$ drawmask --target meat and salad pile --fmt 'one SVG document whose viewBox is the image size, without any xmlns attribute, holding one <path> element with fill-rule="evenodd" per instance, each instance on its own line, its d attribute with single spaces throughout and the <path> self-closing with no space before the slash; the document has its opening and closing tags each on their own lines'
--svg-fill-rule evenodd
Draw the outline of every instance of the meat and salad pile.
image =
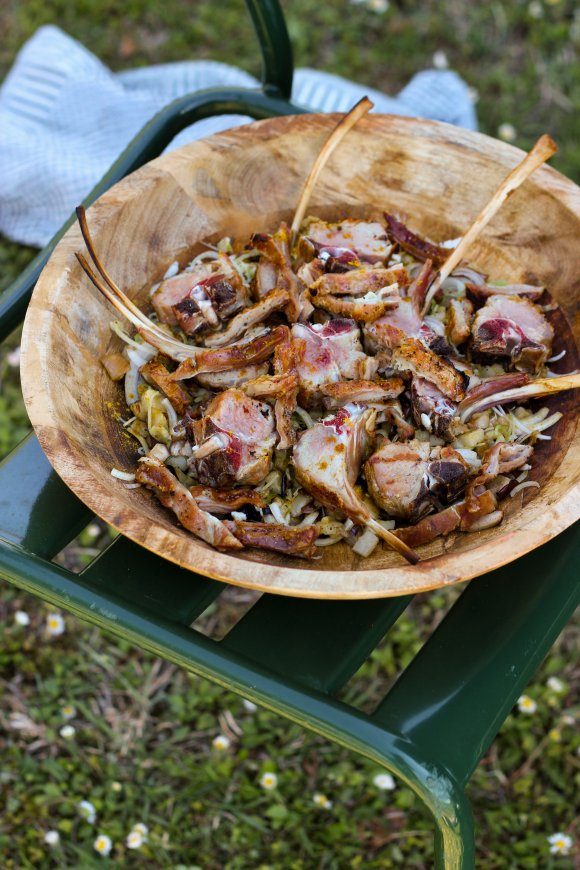
<svg viewBox="0 0 580 870">
<path fill-rule="evenodd" d="M 551 303 L 543 287 L 505 283 L 461 262 L 431 295 L 434 278 L 456 243 L 438 245 L 421 237 L 390 213 L 377 220 L 345 219 L 332 224 L 311 216 L 303 221 L 295 238 L 284 223 L 272 234 L 255 234 L 245 241 L 225 238 L 196 256 L 184 269 L 174 263 L 150 295 L 152 310 L 149 321 L 134 314 L 135 335 L 114 322 L 113 328 L 125 343 L 124 352 L 108 354 L 103 362 L 112 378 L 123 381 L 129 413 L 122 426 L 139 444 L 135 472 L 111 471 L 125 486 L 148 488 L 188 531 L 217 548 L 234 551 L 251 546 L 313 560 L 321 548 L 345 541 L 361 557 L 369 556 L 382 539 L 415 562 L 414 548 L 455 531 L 480 531 L 502 522 L 502 503 L 523 489 L 540 485 L 529 477 L 534 446 L 562 416 L 543 407 L 535 409 L 509 398 L 520 387 L 550 375 L 554 331 L 546 315 Z"/>
</svg>

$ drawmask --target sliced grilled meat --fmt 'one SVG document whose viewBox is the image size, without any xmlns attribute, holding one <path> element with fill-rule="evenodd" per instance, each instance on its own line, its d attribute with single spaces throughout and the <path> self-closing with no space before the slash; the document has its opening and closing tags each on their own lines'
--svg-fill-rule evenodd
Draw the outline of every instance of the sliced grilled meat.
<svg viewBox="0 0 580 870">
<path fill-rule="evenodd" d="M 364 470 L 370 494 L 375 502 L 391 516 L 415 521 L 424 514 L 430 511 L 436 499 L 446 502 L 456 498 L 466 485 L 469 471 L 468 465 L 458 452 L 449 447 L 431 447 L 428 442 L 414 440 L 407 443 L 393 443 L 385 441 L 367 461 Z"/>
<path fill-rule="evenodd" d="M 449 436 L 450 423 L 457 414 L 457 405 L 443 394 L 436 385 L 421 377 L 413 377 L 411 388 L 411 404 L 416 425 L 426 429 L 439 437 L 445 438 Z"/>
<path fill-rule="evenodd" d="M 396 443 L 386 442 L 365 462 L 364 471 L 370 495 L 377 504 L 391 516 L 412 520 L 416 520 L 423 514 L 431 509 L 431 500 L 429 496 L 428 475 L 430 446 L 428 442 L 412 441 L 408 443 Z"/>
<path fill-rule="evenodd" d="M 473 315 L 473 305 L 468 299 L 451 299 L 446 310 L 446 319 L 445 326 L 446 334 L 449 340 L 453 345 L 458 346 L 466 341 L 469 337 L 471 333 L 471 326 Z"/>
<path fill-rule="evenodd" d="M 388 236 L 400 246 L 404 250 L 409 253 L 416 259 L 422 261 L 431 260 L 434 266 L 439 267 L 449 256 L 450 250 L 439 246 L 429 241 L 422 238 L 411 230 L 391 214 L 384 213 L 384 217 L 387 225 Z"/>
<path fill-rule="evenodd" d="M 414 548 L 429 543 L 440 536 L 445 536 L 456 530 L 468 531 L 484 518 L 493 516 L 493 525 L 499 524 L 503 516 L 502 511 L 496 511 L 497 503 L 494 495 L 489 491 L 485 490 L 476 496 L 475 510 L 469 510 L 466 501 L 462 501 L 434 514 L 425 517 L 416 524 L 406 528 L 397 529 L 394 534 L 410 546 Z"/>
<path fill-rule="evenodd" d="M 288 304 L 290 298 L 287 290 L 273 289 L 256 303 L 237 314 L 227 325 L 225 329 L 205 336 L 205 345 L 209 347 L 223 347 L 232 343 L 250 329 L 267 319 L 271 314 L 282 309 Z"/>
<path fill-rule="evenodd" d="M 341 381 L 322 385 L 320 391 L 324 398 L 324 403 L 328 409 L 337 409 L 352 401 L 363 404 L 381 404 L 388 400 L 395 398 L 404 391 L 404 382 L 399 378 L 389 378 L 391 379 Z"/>
<path fill-rule="evenodd" d="M 299 378 L 299 404 L 309 407 L 320 398 L 320 385 L 339 381 L 344 379 L 373 377 L 378 367 L 378 362 L 363 353 L 360 341 L 360 332 L 353 320 L 336 319 L 324 324 L 295 324 L 292 329 L 292 335 L 296 358 L 296 365 Z"/>
<path fill-rule="evenodd" d="M 391 268 L 375 268 L 361 269 L 338 274 L 324 274 L 309 285 L 312 296 L 315 290 L 317 296 L 333 295 L 364 296 L 370 292 L 378 293 L 382 289 L 396 284 L 400 287 L 404 287 L 408 282 L 407 272 L 402 265 Z"/>
<path fill-rule="evenodd" d="M 293 460 L 297 479 L 306 490 L 325 506 L 338 511 L 357 522 L 366 522 L 369 517 L 368 509 L 359 498 L 354 487 L 363 457 L 370 447 L 376 412 L 355 404 L 340 409 L 334 417 L 321 421 L 301 434 L 293 452 Z"/>
<path fill-rule="evenodd" d="M 263 362 L 272 356 L 277 345 L 288 336 L 288 326 L 278 326 L 261 334 L 252 340 L 241 341 L 228 347 L 220 348 L 211 348 L 200 350 L 195 357 L 184 360 L 172 374 L 172 380 L 186 380 L 192 377 L 208 372 L 223 372 Z"/>
<path fill-rule="evenodd" d="M 293 272 L 290 250 L 291 231 L 287 224 L 282 223 L 277 231 L 273 235 L 261 234 L 253 234 L 251 244 L 261 252 L 263 260 L 274 265 L 277 271 L 275 286 L 277 289 L 288 293 L 289 300 L 286 306 L 286 314 L 291 322 L 306 319 L 313 310 L 305 295 L 306 287 L 297 275 Z"/>
<path fill-rule="evenodd" d="M 186 427 L 189 437 L 193 439 L 196 447 L 191 462 L 201 484 L 217 487 L 227 487 L 237 483 L 255 485 L 261 482 L 271 468 L 272 452 L 275 441 L 272 413 L 268 405 L 250 398 L 238 389 L 230 389 L 215 396 L 209 403 L 201 419 L 187 422 Z"/>
<path fill-rule="evenodd" d="M 210 511 L 215 514 L 224 515 L 250 504 L 255 507 L 264 508 L 266 504 L 262 497 L 253 489 L 240 487 L 229 489 L 205 487 L 197 485 L 189 487 L 189 491 L 200 508 L 205 511 Z"/>
<path fill-rule="evenodd" d="M 292 527 L 282 524 L 259 522 L 231 521 L 225 520 L 224 524 L 233 535 L 247 547 L 253 547 L 308 559 L 312 559 L 316 553 L 315 541 L 319 533 L 317 524 L 304 527 Z"/>
<path fill-rule="evenodd" d="M 540 309 L 527 299 L 520 296 L 506 296 L 494 295 L 489 298 L 484 306 L 477 312 L 472 326 L 473 344 L 473 352 L 481 355 L 507 357 L 517 369 L 536 372 L 550 356 L 554 332 L 552 327 Z"/>
<path fill-rule="evenodd" d="M 238 539 L 218 519 L 199 507 L 192 495 L 162 463 L 148 457 L 139 460 L 135 475 L 136 480 L 154 493 L 163 506 L 173 511 L 182 526 L 206 542 L 219 548 L 240 550 L 242 546 Z"/>
<path fill-rule="evenodd" d="M 191 397 L 187 391 L 182 385 L 171 378 L 171 374 L 158 356 L 140 368 L 140 372 L 147 382 L 151 384 L 163 393 L 168 399 L 172 406 L 179 415 L 183 415 L 186 411 L 191 402 Z"/>
<path fill-rule="evenodd" d="M 465 376 L 448 362 L 429 349 L 420 340 L 411 337 L 400 344 L 393 353 L 392 360 L 393 367 L 399 371 L 409 371 L 416 377 L 422 378 L 434 384 L 447 397 L 455 401 L 461 400 L 465 393 Z"/>
<path fill-rule="evenodd" d="M 331 253 L 332 249 L 341 248 L 353 253 L 361 260 L 372 263 L 385 262 L 393 251 L 393 245 L 389 243 L 384 226 L 380 222 L 348 219 L 337 223 L 329 223 L 319 220 L 311 222 L 306 231 L 306 237 L 315 247 L 320 254 L 326 251 L 332 256 L 336 258 L 336 251 Z"/>
</svg>

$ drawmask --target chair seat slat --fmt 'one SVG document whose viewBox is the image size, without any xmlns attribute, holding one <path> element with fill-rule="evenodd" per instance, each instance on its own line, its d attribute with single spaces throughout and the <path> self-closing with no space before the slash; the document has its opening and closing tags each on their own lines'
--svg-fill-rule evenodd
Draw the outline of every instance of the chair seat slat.
<svg viewBox="0 0 580 870">
<path fill-rule="evenodd" d="M 332 693 L 336 692 L 354 673 L 410 602 L 412 596 L 378 601 L 315 601 L 269 595 L 264 595 L 226 637 L 221 643 L 228 649 L 281 675 L 292 679 L 307 687 Z"/>
<path fill-rule="evenodd" d="M 92 513 L 68 488 L 52 468 L 45 456 L 35 435 L 31 433 L 0 463 L 0 538 L 21 546 L 28 551 L 44 558 L 51 558 L 73 539 L 76 535 L 90 520 Z"/>
<path fill-rule="evenodd" d="M 115 541 L 93 562 L 82 572 L 81 580 L 101 592 L 112 592 L 125 600 L 150 612 L 152 616 L 170 620 L 188 626 L 226 588 L 223 584 L 195 574 L 166 561 L 127 539 L 120 537 Z"/>
<path fill-rule="evenodd" d="M 452 772 L 460 782 L 467 780 L 493 739 L 505 718 L 546 654 L 580 599 L 577 568 L 580 554 L 580 532 L 572 527 L 552 541 L 522 559 L 472 582 L 375 711 L 374 721 L 417 742 L 426 757 L 436 759 Z"/>
</svg>

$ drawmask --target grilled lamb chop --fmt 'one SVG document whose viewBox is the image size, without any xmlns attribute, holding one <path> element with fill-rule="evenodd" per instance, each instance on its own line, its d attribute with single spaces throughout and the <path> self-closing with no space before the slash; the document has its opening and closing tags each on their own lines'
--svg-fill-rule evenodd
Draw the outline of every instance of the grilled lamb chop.
<svg viewBox="0 0 580 870">
<path fill-rule="evenodd" d="M 409 288 L 408 292 L 408 296 L 412 303 L 419 316 L 422 311 L 425 299 L 429 286 L 434 275 L 433 262 L 431 259 L 427 259 Z"/>
<path fill-rule="evenodd" d="M 414 376 L 425 379 L 434 384 L 446 397 L 459 402 L 465 395 L 465 377 L 452 364 L 441 358 L 416 338 L 408 338 L 393 351 L 392 366 L 399 371 L 410 371 Z"/>
<path fill-rule="evenodd" d="M 413 377 L 411 388 L 411 403 L 415 422 L 418 427 L 423 427 L 439 437 L 448 438 L 450 424 L 457 412 L 457 405 L 449 399 L 432 383 L 422 377 Z"/>
<path fill-rule="evenodd" d="M 302 527 L 292 527 L 287 525 L 261 522 L 227 521 L 223 522 L 227 528 L 244 546 L 253 547 L 309 559 L 313 558 L 316 553 L 315 541 L 319 533 L 318 524 Z"/>
<path fill-rule="evenodd" d="M 439 246 L 429 241 L 422 238 L 410 230 L 400 221 L 390 214 L 384 212 L 384 216 L 387 226 L 388 236 L 399 245 L 404 250 L 409 253 L 416 259 L 422 261 L 431 260 L 433 265 L 438 267 L 449 257 L 450 250 Z"/>
<path fill-rule="evenodd" d="M 200 350 L 196 353 L 195 358 L 188 358 L 182 362 L 171 376 L 174 381 L 185 380 L 198 375 L 209 372 L 223 372 L 263 362 L 273 355 L 276 346 L 286 338 L 288 333 L 288 326 L 279 326 L 270 330 L 266 330 L 254 339 L 241 341 L 228 347 L 220 348 L 211 348 Z"/>
<path fill-rule="evenodd" d="M 336 319 L 324 324 L 295 324 L 292 329 L 292 336 L 295 349 L 297 369 L 300 383 L 299 395 L 301 404 L 308 406 L 319 399 L 319 386 L 346 379 L 374 377 L 379 363 L 362 352 L 359 329 L 352 320 Z"/>
<path fill-rule="evenodd" d="M 271 469 L 272 452 L 275 440 L 273 418 L 269 406 L 250 398 L 238 389 L 230 389 L 215 396 L 209 403 L 201 420 L 186 420 L 186 430 L 195 443 L 194 453 L 190 461 L 202 485 L 226 487 L 236 484 L 257 485 Z"/>
<path fill-rule="evenodd" d="M 459 452 L 448 446 L 442 447 L 436 446 L 431 449 L 428 468 L 428 485 L 430 493 L 445 503 L 453 501 L 465 488 L 468 478 L 470 469 L 468 464 L 463 458 Z"/>
<path fill-rule="evenodd" d="M 241 487 L 230 489 L 223 489 L 207 487 L 198 485 L 189 487 L 189 491 L 197 504 L 202 510 L 211 512 L 220 515 L 225 515 L 246 505 L 251 505 L 255 507 L 264 508 L 266 504 L 262 497 L 254 489 Z"/>
<path fill-rule="evenodd" d="M 499 295 L 519 296 L 527 298 L 531 300 L 538 300 L 544 292 L 544 287 L 525 284 L 501 284 L 496 285 L 492 284 L 467 282 L 466 285 L 467 292 L 477 301 L 482 301 L 492 296 Z"/>
<path fill-rule="evenodd" d="M 147 382 L 151 384 L 163 393 L 168 399 L 172 406 L 179 415 L 183 415 L 191 403 L 191 397 L 185 388 L 179 383 L 171 379 L 171 374 L 158 356 L 140 368 L 140 372 Z"/>
<path fill-rule="evenodd" d="M 278 398 L 291 391 L 297 391 L 298 385 L 298 375 L 294 372 L 290 372 L 282 375 L 263 375 L 255 379 L 246 381 L 242 387 L 245 394 L 253 398 L 274 399 Z"/>
<path fill-rule="evenodd" d="M 225 527 L 223 523 L 211 514 L 200 508 L 187 488 L 181 484 L 168 468 L 160 462 L 149 457 L 139 459 L 135 479 L 154 493 L 163 506 L 173 511 L 181 524 L 189 531 L 208 543 L 220 548 L 241 550 L 242 546 L 236 537 Z"/>
<path fill-rule="evenodd" d="M 302 433 L 293 453 L 293 460 L 296 476 L 301 485 L 322 504 L 347 516 L 355 522 L 364 524 L 379 537 L 385 540 L 414 565 L 417 560 L 416 554 L 407 548 L 398 549 L 393 535 L 382 527 L 372 516 L 366 504 L 359 498 L 354 485 L 359 473 L 361 462 L 369 448 L 374 431 L 374 421 L 376 412 L 351 403 L 339 410 L 334 417 L 321 421 Z"/>
<path fill-rule="evenodd" d="M 278 271 L 275 264 L 267 260 L 262 258 L 257 266 L 254 278 L 252 284 L 252 288 L 254 296 L 258 300 L 264 296 L 276 287 L 278 275 Z"/>
<path fill-rule="evenodd" d="M 447 307 L 445 328 L 447 337 L 452 344 L 456 346 L 460 345 L 468 339 L 471 333 L 471 326 L 473 315 L 473 305 L 468 299 L 451 299 Z"/>
<path fill-rule="evenodd" d="M 240 276 L 231 266 L 227 257 L 223 256 L 219 260 L 208 264 L 199 264 L 192 272 L 184 272 L 162 282 L 150 299 L 161 321 L 173 326 L 178 326 L 189 336 L 203 330 L 216 327 L 248 304 L 248 295 L 247 290 Z"/>
<path fill-rule="evenodd" d="M 398 306 L 400 300 L 398 284 L 393 284 L 378 291 L 369 291 L 365 296 L 337 296 L 328 294 L 319 296 L 316 290 L 310 292 L 309 297 L 314 307 L 318 308 L 341 317 L 347 317 L 364 324 L 371 323 L 384 316 L 386 312 Z"/>
<path fill-rule="evenodd" d="M 412 441 L 408 443 L 392 443 L 387 441 L 367 460 L 364 470 L 370 493 L 375 502 L 391 516 L 408 519 L 414 521 L 431 509 L 435 498 L 446 502 L 452 500 L 465 488 L 469 467 L 458 452 L 449 447 L 431 447 L 428 442 Z"/>
<path fill-rule="evenodd" d="M 242 311 L 230 321 L 225 329 L 205 336 L 205 345 L 209 347 L 223 347 L 232 343 L 251 328 L 262 322 L 273 313 L 283 308 L 288 304 L 290 298 L 287 290 L 273 289 L 256 303 Z"/>
<path fill-rule="evenodd" d="M 314 245 L 319 255 L 327 250 L 330 256 L 337 256 L 335 251 L 331 252 L 333 248 L 345 249 L 349 252 L 347 256 L 352 252 L 361 260 L 371 263 L 385 262 L 391 254 L 393 247 L 388 241 L 385 227 L 379 222 L 349 219 L 336 223 L 329 223 L 319 220 L 312 221 L 309 225 L 305 234 L 308 240 Z"/>
<path fill-rule="evenodd" d="M 395 428 L 399 440 L 403 441 L 407 441 L 413 438 L 415 434 L 415 428 L 405 419 L 400 402 L 395 399 L 384 404 L 381 408 L 381 412 L 385 417 L 386 422 Z"/>
<path fill-rule="evenodd" d="M 357 402 L 363 404 L 371 403 L 375 405 L 397 397 L 404 389 L 404 383 L 399 377 L 389 379 L 344 381 L 321 385 L 320 391 L 324 398 L 324 405 L 330 409 L 337 409 L 351 402 Z"/>
<path fill-rule="evenodd" d="M 533 453 L 533 446 L 507 442 L 497 444 L 485 451 L 482 460 L 482 464 L 477 477 L 472 480 L 468 488 L 468 495 L 467 502 L 469 510 L 473 509 L 475 502 L 475 494 L 479 488 L 497 476 L 515 470 L 528 462 Z"/>
<path fill-rule="evenodd" d="M 370 495 L 377 504 L 391 516 L 415 520 L 432 507 L 429 497 L 427 472 L 430 447 L 428 442 L 413 441 L 408 443 L 394 443 L 386 442 L 365 462 L 364 471 Z"/>
<path fill-rule="evenodd" d="M 306 298 L 305 293 L 306 287 L 293 271 L 290 250 L 290 241 L 291 235 L 289 227 L 283 222 L 274 235 L 260 234 L 254 234 L 251 239 L 251 244 L 261 252 L 263 258 L 260 262 L 268 262 L 274 265 L 277 271 L 275 287 L 288 293 L 289 299 L 286 308 L 286 314 L 291 322 L 306 319 L 312 311 L 312 307 Z M 269 273 L 268 281 L 272 280 L 271 272 Z"/>
<path fill-rule="evenodd" d="M 401 265 L 391 268 L 374 268 L 360 269 L 338 274 L 329 273 L 323 275 L 309 285 L 311 295 L 323 296 L 329 294 L 334 295 L 363 296 L 370 292 L 377 293 L 381 290 L 394 284 L 404 288 L 408 282 L 407 270 Z"/>
<path fill-rule="evenodd" d="M 278 450 L 287 449 L 295 443 L 295 432 L 292 426 L 292 415 L 296 408 L 299 383 L 299 378 L 297 366 L 296 346 L 289 331 L 284 341 L 277 346 L 274 355 L 273 365 L 275 377 L 280 378 L 292 379 L 284 391 L 279 393 L 276 397 L 274 412 L 279 439 Z"/>
<path fill-rule="evenodd" d="M 492 492 L 485 490 L 476 496 L 475 510 L 469 510 L 466 501 L 462 501 L 434 514 L 425 517 L 416 524 L 405 528 L 398 529 L 393 533 L 410 546 L 414 548 L 431 542 L 440 536 L 445 536 L 458 529 L 462 531 L 475 531 L 479 528 L 487 528 L 498 524 L 503 517 L 502 511 L 496 510 L 497 504 L 495 497 Z"/>
<path fill-rule="evenodd" d="M 372 350 L 377 348 L 389 352 L 395 349 L 407 338 L 418 338 L 426 345 L 438 353 L 446 353 L 450 350 L 442 337 L 423 321 L 415 302 L 407 296 L 399 300 L 398 306 L 364 328 L 364 333 Z"/>
<path fill-rule="evenodd" d="M 484 306 L 477 312 L 472 326 L 473 344 L 473 352 L 483 355 L 508 357 L 517 369 L 536 372 L 550 356 L 554 331 L 540 309 L 530 301 L 519 296 L 508 296 L 494 295 L 489 298 Z"/>
<path fill-rule="evenodd" d="M 267 374 L 268 370 L 268 363 L 264 363 L 257 365 L 249 365 L 227 371 L 199 373 L 196 377 L 196 382 L 207 389 L 219 391 L 233 387 L 242 387 L 243 384 Z"/>
</svg>

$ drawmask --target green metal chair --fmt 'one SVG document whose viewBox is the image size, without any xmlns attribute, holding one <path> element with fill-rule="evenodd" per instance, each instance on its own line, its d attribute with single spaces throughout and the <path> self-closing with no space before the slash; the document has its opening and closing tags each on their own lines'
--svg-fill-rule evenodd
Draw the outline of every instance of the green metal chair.
<svg viewBox="0 0 580 870">
<path fill-rule="evenodd" d="M 0 464 L 0 576 L 7 581 L 180 666 L 236 692 L 376 762 L 406 782 L 434 815 L 436 867 L 469 868 L 474 866 L 474 831 L 465 785 L 523 689 L 563 627 L 578 600 L 575 566 L 580 552 L 578 534 L 573 528 L 532 554 L 469 585 L 372 715 L 364 714 L 335 697 L 406 608 L 411 598 L 356 602 L 328 602 L 287 599 L 265 594 L 221 642 L 209 639 L 190 626 L 224 588 L 222 584 L 184 571 L 120 537 L 78 576 L 50 561 L 89 521 L 92 515 L 51 469 L 34 435 L 30 435 Z M 118 180 L 157 155 L 181 129 L 199 119 L 223 113 L 244 113 L 255 119 L 304 111 L 289 102 L 293 71 L 291 48 L 278 0 L 247 0 L 261 47 L 264 65 L 262 90 L 214 89 L 179 99 L 162 111 L 140 132 L 85 201 L 86 206 Z M 34 284 L 67 224 L 0 299 L 0 341 L 21 322 Z"/>
</svg>

